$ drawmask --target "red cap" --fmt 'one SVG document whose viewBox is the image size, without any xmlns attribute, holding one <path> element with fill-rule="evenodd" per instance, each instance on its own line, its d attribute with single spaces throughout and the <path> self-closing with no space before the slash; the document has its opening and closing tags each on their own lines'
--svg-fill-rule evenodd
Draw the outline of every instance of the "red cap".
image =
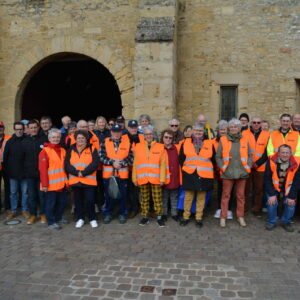
<svg viewBox="0 0 300 300">
<path fill-rule="evenodd" d="M 3 122 L 1 120 L 0 123 L 0 127 L 5 127 Z"/>
</svg>

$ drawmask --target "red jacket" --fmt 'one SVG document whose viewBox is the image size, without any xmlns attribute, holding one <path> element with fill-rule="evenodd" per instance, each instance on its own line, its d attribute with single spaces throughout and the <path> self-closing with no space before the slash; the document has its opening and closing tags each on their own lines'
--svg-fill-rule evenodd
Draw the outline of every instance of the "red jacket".
<svg viewBox="0 0 300 300">
<path fill-rule="evenodd" d="M 166 152 L 167 150 L 168 157 L 170 176 L 170 182 L 166 185 L 163 187 L 166 189 L 175 189 L 179 187 L 180 185 L 180 168 L 178 152 L 177 148 L 173 145 L 172 146 L 170 149 L 165 148 Z"/>
</svg>

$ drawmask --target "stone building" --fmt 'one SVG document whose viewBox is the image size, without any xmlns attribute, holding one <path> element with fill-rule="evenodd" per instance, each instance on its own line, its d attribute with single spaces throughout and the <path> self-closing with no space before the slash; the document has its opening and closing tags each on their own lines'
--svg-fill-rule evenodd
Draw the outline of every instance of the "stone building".
<svg viewBox="0 0 300 300">
<path fill-rule="evenodd" d="M 90 119 L 102 114 L 110 118 L 122 113 L 127 119 L 136 118 L 143 113 L 150 114 L 158 128 L 163 128 L 169 118 L 177 116 L 183 125 L 192 124 L 198 113 L 205 113 L 213 127 L 220 117 L 227 118 L 245 111 L 272 121 L 274 127 L 281 112 L 293 113 L 300 110 L 299 92 L 300 78 L 300 0 L 77 0 L 0 0 L 0 31 L 1 42 L 0 55 L 0 116 L 9 131 L 15 120 L 51 115 L 57 124 L 62 115 L 68 114 L 74 119 L 83 118 Z"/>
</svg>

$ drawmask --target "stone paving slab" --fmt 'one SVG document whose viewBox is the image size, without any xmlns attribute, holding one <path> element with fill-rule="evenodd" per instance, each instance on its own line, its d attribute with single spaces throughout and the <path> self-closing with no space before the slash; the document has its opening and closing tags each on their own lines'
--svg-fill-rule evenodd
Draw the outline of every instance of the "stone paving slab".
<svg viewBox="0 0 300 300">
<path fill-rule="evenodd" d="M 100 224 L 99 228 L 93 229 L 88 225 L 76 230 L 72 222 L 59 231 L 51 231 L 46 226 L 39 223 L 29 227 L 23 220 L 21 224 L 13 226 L 3 225 L 4 216 L 0 215 L 0 226 L 0 299 L 203 299 L 299 299 L 300 291 L 299 236 L 300 223 L 296 220 L 294 233 L 288 234 L 279 227 L 270 233 L 264 229 L 264 220 L 250 216 L 246 217 L 248 227 L 240 228 L 234 220 L 228 222 L 228 227 L 223 229 L 218 226 L 218 221 L 211 216 L 205 217 L 203 229 L 196 228 L 193 222 L 182 228 L 172 220 L 168 220 L 166 228 L 159 228 L 153 219 L 148 226 L 138 226 L 139 217 L 129 221 L 126 225 L 119 225 L 116 219 L 109 225 Z M 66 217 L 71 220 L 71 216 Z"/>
</svg>

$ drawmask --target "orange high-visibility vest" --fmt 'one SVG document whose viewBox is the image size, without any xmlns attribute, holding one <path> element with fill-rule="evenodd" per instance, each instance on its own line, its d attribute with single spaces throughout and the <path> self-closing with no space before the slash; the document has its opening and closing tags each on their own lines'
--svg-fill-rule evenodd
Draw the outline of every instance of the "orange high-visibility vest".
<svg viewBox="0 0 300 300">
<path fill-rule="evenodd" d="M 148 182 L 152 184 L 156 184 L 156 185 L 160 184 L 160 168 L 162 156 L 165 155 L 166 161 L 166 180 L 163 184 L 168 184 L 170 181 L 170 177 L 168 165 L 168 156 L 164 148 L 163 144 L 155 142 L 152 146 L 149 151 L 149 156 L 146 150 L 147 145 L 145 145 L 146 141 L 136 144 L 135 149 L 135 163 L 137 183 L 139 185 L 147 184 Z"/>
<path fill-rule="evenodd" d="M 228 140 L 227 136 L 222 136 L 220 140 L 222 144 L 222 153 L 223 165 L 221 169 L 221 173 L 225 172 L 229 164 L 231 156 L 230 157 L 230 152 L 232 144 L 232 142 Z M 242 136 L 240 140 L 240 156 L 241 162 L 247 173 L 251 173 L 251 168 L 248 164 L 248 147 L 249 147 L 248 143 L 248 139 L 244 136 Z"/>
<path fill-rule="evenodd" d="M 55 150 L 49 147 L 44 147 L 42 151 L 46 152 L 49 160 L 48 175 L 48 191 L 55 191 L 63 189 L 67 184 L 68 182 L 68 178 L 64 168 L 64 162 L 66 154 L 66 153 L 65 149 L 61 148 L 60 158 Z M 42 191 L 42 186 L 40 188 Z"/>
<path fill-rule="evenodd" d="M 241 133 L 241 134 L 247 138 L 250 145 L 253 161 L 255 162 L 262 157 L 266 149 L 270 135 L 271 134 L 267 131 L 261 131 L 257 140 L 256 140 L 254 135 L 249 128 Z M 264 164 L 257 168 L 256 171 L 263 172 L 265 171 L 265 167 L 266 163 L 264 163 Z"/>
<path fill-rule="evenodd" d="M 287 170 L 285 186 L 285 196 L 288 196 L 289 193 L 294 179 L 295 174 L 298 168 L 298 164 L 296 164 L 295 167 L 292 167 Z M 280 192 L 279 181 L 279 177 L 277 173 L 277 165 L 271 158 L 270 160 L 270 166 L 272 173 L 272 180 L 274 188 L 279 192 Z"/>
<path fill-rule="evenodd" d="M 114 148 L 114 144 L 113 140 L 112 142 L 110 137 L 106 138 L 105 141 L 105 146 L 107 157 L 110 159 L 119 160 L 123 160 L 128 157 L 130 149 L 130 142 L 128 138 L 122 138 L 124 137 L 123 135 L 117 151 L 116 153 Z M 113 166 L 109 165 L 103 165 L 103 178 L 110 178 L 113 174 L 114 169 Z M 118 174 L 121 179 L 128 179 L 129 174 L 129 170 L 128 166 L 125 167 L 125 166 L 118 170 Z"/>
<path fill-rule="evenodd" d="M 285 136 L 284 138 L 283 134 L 280 131 L 276 130 L 271 133 L 270 138 L 274 148 L 274 154 L 276 153 L 281 145 L 285 144 L 289 145 L 292 149 L 293 154 L 295 154 L 298 142 L 299 137 L 299 133 L 296 131 L 289 131 Z"/>
<path fill-rule="evenodd" d="M 89 141 L 88 142 L 95 148 L 99 151 L 100 149 L 100 142 L 97 136 L 91 131 L 89 131 L 92 135 Z M 71 146 L 76 143 L 76 141 L 74 135 L 75 134 L 72 134 L 67 136 L 66 141 L 69 139 L 70 139 L 70 146 Z"/>
<path fill-rule="evenodd" d="M 89 147 L 88 147 L 82 151 L 80 155 L 75 151 L 73 149 L 71 153 L 70 164 L 72 165 L 79 171 L 83 171 L 88 165 L 92 163 L 92 154 L 95 148 L 93 146 Z M 76 183 L 80 182 L 83 184 L 94 186 L 97 186 L 96 174 L 95 170 L 93 173 L 84 177 L 80 177 L 69 174 L 69 184 L 72 185 L 76 184 Z"/>
<path fill-rule="evenodd" d="M 199 177 L 206 178 L 214 178 L 213 165 L 211 160 L 213 153 L 213 147 L 212 140 L 204 140 L 201 148 L 198 155 L 196 152 L 191 138 L 187 138 L 183 144 L 183 150 L 186 158 L 183 164 L 182 171 L 190 174 L 194 173 L 196 169 Z"/>
<path fill-rule="evenodd" d="M 6 143 L 11 137 L 11 135 L 4 135 L 2 145 L 0 149 L 0 170 L 2 170 L 2 166 L 3 156 L 4 150 Z"/>
<path fill-rule="evenodd" d="M 217 138 L 214 138 L 213 141 L 213 146 L 216 153 L 218 148 L 219 144 L 219 141 L 217 141 Z"/>
</svg>

